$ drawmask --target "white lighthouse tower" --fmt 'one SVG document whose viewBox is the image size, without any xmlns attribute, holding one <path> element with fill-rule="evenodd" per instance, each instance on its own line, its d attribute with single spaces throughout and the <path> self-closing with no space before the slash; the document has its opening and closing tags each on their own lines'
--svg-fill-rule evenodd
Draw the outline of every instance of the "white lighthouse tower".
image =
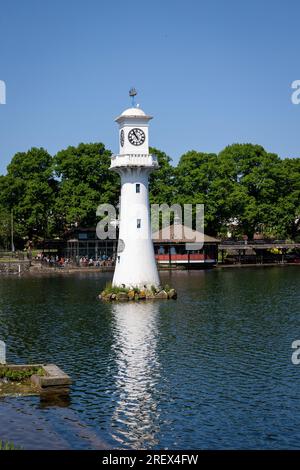
<svg viewBox="0 0 300 470">
<path fill-rule="evenodd" d="M 118 249 L 113 282 L 114 286 L 138 287 L 142 288 L 145 286 L 149 288 L 152 284 L 156 287 L 160 284 L 151 235 L 150 212 L 148 186 L 148 181 L 150 173 L 159 167 L 156 156 L 149 154 L 149 145 L 148 134 L 149 122 L 152 117 L 148 115 L 141 109 L 137 107 L 128 108 L 115 120 L 119 125 L 119 135 L 120 149 L 119 154 L 112 156 L 110 169 L 118 173 L 121 178 L 121 192 L 119 218 L 119 236 Z M 130 96 L 134 96 L 136 91 L 131 89 Z"/>
</svg>

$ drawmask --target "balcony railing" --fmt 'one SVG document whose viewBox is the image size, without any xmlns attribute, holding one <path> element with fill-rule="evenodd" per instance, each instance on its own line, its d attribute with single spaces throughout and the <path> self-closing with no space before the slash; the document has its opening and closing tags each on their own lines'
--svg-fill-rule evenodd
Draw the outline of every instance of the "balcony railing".
<svg viewBox="0 0 300 470">
<path fill-rule="evenodd" d="M 154 168 L 159 166 L 158 161 L 156 156 L 152 154 L 126 154 L 122 155 L 118 154 L 111 157 L 111 164 L 110 168 L 115 168 L 128 166 L 133 167 L 131 166 L 146 167 L 154 167 Z"/>
</svg>

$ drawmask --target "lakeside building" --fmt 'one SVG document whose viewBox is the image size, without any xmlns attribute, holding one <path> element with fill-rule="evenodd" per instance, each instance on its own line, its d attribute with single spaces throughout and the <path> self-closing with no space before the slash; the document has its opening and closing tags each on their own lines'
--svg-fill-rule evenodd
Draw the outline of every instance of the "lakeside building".
<svg viewBox="0 0 300 470">
<path fill-rule="evenodd" d="M 169 268 L 183 267 L 188 269 L 208 267 L 217 264 L 218 260 L 218 245 L 220 241 L 208 235 L 200 233 L 184 225 L 176 223 L 177 224 L 165 227 L 152 234 L 154 244 L 155 256 L 157 262 L 160 267 L 171 267 Z M 192 240 L 203 240 L 203 246 L 198 248 L 196 243 L 194 250 Z"/>
<path fill-rule="evenodd" d="M 204 235 L 204 244 L 201 250 L 186 250 L 187 237 L 175 240 L 172 227 L 167 228 L 157 236 L 157 232 L 153 234 L 153 242 L 156 261 L 160 268 L 171 268 L 196 269 L 216 265 L 252 264 L 257 265 L 279 263 L 300 263 L 300 243 L 276 240 L 219 240 L 208 235 Z M 46 240 L 40 250 L 45 253 L 54 253 L 78 263 L 81 257 L 85 257 L 89 259 L 98 260 L 108 259 L 115 260 L 117 253 L 117 240 L 101 240 L 97 237 L 95 228 L 86 228 L 78 227 L 69 232 L 64 240 Z M 185 227 L 183 233 L 188 234 L 189 228 Z M 170 236 L 165 236 L 165 233 L 170 233 Z"/>
<path fill-rule="evenodd" d="M 204 234 L 204 239 L 203 248 L 195 250 L 188 250 L 186 246 L 197 233 L 188 227 L 180 225 L 180 229 L 183 236 L 179 239 L 174 237 L 174 226 L 172 225 L 152 234 L 156 262 L 161 267 L 174 267 L 199 268 L 216 265 L 218 257 L 218 248 L 219 240 Z M 96 260 L 101 259 L 116 259 L 117 253 L 117 246 L 118 240 L 102 240 L 98 239 L 94 228 L 83 228 L 79 227 L 73 229 L 64 245 L 63 251 L 66 257 L 76 261 L 83 257 L 91 258 Z"/>
<path fill-rule="evenodd" d="M 95 228 L 87 228 L 77 227 L 70 231 L 69 233 L 63 247 L 62 251 L 66 258 L 68 258 L 76 262 L 78 262 L 80 258 L 85 257 L 96 260 L 103 259 L 115 259 L 117 254 L 117 247 L 118 239 L 110 239 L 102 240 L 97 237 L 96 230 Z"/>
</svg>

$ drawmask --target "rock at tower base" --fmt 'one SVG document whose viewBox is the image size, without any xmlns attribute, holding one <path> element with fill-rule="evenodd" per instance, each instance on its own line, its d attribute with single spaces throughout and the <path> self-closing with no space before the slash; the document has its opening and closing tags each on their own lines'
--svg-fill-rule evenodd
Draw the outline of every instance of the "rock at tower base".
<svg viewBox="0 0 300 470">
<path fill-rule="evenodd" d="M 141 290 L 137 288 L 131 288 L 117 287 L 108 285 L 98 296 L 99 300 L 107 301 L 112 302 L 117 301 L 121 302 L 132 301 L 159 300 L 165 299 L 166 300 L 170 299 L 175 300 L 177 299 L 177 294 L 176 290 L 168 286 L 157 288 L 153 286 L 151 289 L 145 289 Z"/>
</svg>

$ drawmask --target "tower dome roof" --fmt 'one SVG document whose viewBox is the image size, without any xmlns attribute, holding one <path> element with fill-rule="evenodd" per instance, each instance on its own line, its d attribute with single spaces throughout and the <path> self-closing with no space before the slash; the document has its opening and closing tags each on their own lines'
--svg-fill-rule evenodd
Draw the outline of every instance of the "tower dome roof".
<svg viewBox="0 0 300 470">
<path fill-rule="evenodd" d="M 144 120 L 142 121 L 148 122 L 151 118 L 152 120 L 152 116 L 146 115 L 146 113 L 140 108 L 135 107 L 131 107 L 123 111 L 121 115 L 116 118 L 115 121 L 119 123 L 124 122 L 122 121 L 132 118 L 134 121 L 134 118 Z"/>
<path fill-rule="evenodd" d="M 143 116 L 147 115 L 145 113 L 141 108 L 132 107 L 127 109 L 122 112 L 121 116 Z"/>
</svg>

